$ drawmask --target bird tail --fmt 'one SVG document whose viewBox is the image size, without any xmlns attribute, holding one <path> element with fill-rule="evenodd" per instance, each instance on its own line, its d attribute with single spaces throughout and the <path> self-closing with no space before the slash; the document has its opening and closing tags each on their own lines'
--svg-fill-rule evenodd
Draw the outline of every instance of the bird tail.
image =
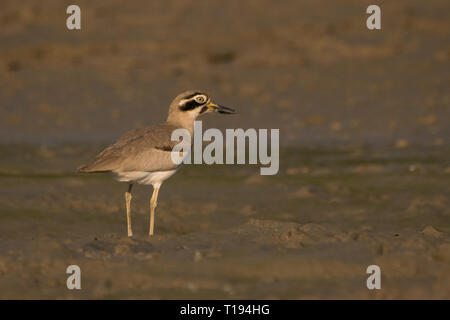
<svg viewBox="0 0 450 320">
<path fill-rule="evenodd" d="M 91 172 L 90 168 L 89 170 L 89 165 L 83 165 L 79 167 L 76 170 L 77 173 L 82 173 Z"/>
<path fill-rule="evenodd" d="M 97 164 L 96 162 L 85 165 L 83 165 L 77 168 L 76 172 L 79 173 L 89 173 L 108 172 L 112 170 L 108 168 Z"/>
</svg>

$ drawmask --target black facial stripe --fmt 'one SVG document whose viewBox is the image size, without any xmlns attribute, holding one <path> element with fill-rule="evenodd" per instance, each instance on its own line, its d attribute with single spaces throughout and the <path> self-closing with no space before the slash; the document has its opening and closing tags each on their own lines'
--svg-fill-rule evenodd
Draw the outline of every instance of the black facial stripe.
<svg viewBox="0 0 450 320">
<path fill-rule="evenodd" d="M 192 110 L 198 107 L 204 105 L 200 103 L 199 103 L 194 100 L 190 100 L 183 104 L 185 105 L 180 106 L 180 109 L 183 111 L 187 111 Z"/>
<path fill-rule="evenodd" d="M 188 96 L 184 97 L 184 99 L 190 99 L 198 95 L 199 95 L 203 94 L 200 92 L 196 92 Z"/>
<path fill-rule="evenodd" d="M 201 109 L 200 114 L 202 114 L 208 110 L 208 107 L 205 106 Z"/>
</svg>

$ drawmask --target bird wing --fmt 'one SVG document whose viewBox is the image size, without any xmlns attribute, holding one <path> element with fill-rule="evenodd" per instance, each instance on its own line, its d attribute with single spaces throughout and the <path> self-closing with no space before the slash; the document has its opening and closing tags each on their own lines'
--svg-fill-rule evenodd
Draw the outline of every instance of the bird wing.
<svg viewBox="0 0 450 320">
<path fill-rule="evenodd" d="M 112 171 L 116 172 L 125 171 L 159 171 L 172 170 L 180 166 L 172 162 L 171 153 L 173 147 L 180 142 L 171 140 L 172 131 L 179 128 L 173 125 L 163 124 L 133 130 L 126 133 L 113 144 L 104 149 L 92 162 L 77 169 L 80 172 L 99 172 Z"/>
</svg>

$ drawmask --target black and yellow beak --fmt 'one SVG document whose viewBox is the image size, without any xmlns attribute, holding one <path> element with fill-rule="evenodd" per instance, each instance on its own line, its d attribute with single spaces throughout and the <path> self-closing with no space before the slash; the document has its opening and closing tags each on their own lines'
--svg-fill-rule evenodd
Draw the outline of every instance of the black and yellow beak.
<svg viewBox="0 0 450 320">
<path fill-rule="evenodd" d="M 237 113 L 234 109 L 223 106 L 210 102 L 205 106 L 212 111 L 213 111 L 224 114 L 235 114 Z"/>
</svg>

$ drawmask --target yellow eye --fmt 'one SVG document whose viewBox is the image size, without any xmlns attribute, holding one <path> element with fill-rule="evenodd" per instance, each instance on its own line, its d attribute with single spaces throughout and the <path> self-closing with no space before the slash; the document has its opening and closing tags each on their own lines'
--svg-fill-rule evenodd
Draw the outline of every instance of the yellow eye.
<svg viewBox="0 0 450 320">
<path fill-rule="evenodd" d="M 200 103 L 204 103 L 206 100 L 207 99 L 203 96 L 198 96 L 195 98 L 196 102 Z"/>
</svg>

